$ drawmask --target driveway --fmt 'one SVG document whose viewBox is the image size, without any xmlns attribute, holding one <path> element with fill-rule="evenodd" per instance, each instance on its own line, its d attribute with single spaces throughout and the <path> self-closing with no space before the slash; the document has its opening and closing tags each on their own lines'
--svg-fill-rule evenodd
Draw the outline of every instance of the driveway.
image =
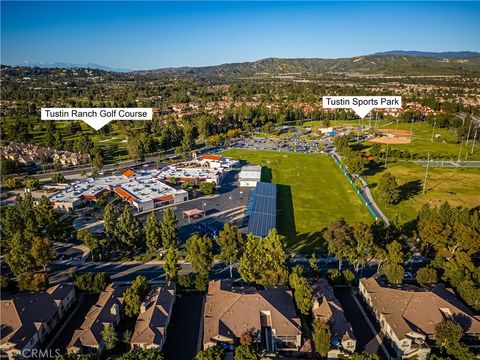
<svg viewBox="0 0 480 360">
<path fill-rule="evenodd" d="M 344 310 L 346 318 L 351 324 L 357 340 L 357 347 L 356 351 L 360 352 L 364 351 L 373 354 L 377 354 L 382 359 L 387 359 L 387 358 L 378 340 L 377 334 L 381 339 L 380 328 L 375 321 L 364 304 L 357 298 L 358 304 L 355 300 L 354 296 L 348 288 L 335 288 L 334 291 Z M 374 330 L 370 327 L 371 325 Z M 367 320 L 365 317 L 366 314 Z"/>
<path fill-rule="evenodd" d="M 203 294 L 197 293 L 178 294 L 175 302 L 172 317 L 167 332 L 167 339 L 163 348 L 163 352 L 166 360 L 189 360 L 194 359 L 197 354 L 200 332 L 204 330 L 200 328 L 202 321 Z"/>
</svg>

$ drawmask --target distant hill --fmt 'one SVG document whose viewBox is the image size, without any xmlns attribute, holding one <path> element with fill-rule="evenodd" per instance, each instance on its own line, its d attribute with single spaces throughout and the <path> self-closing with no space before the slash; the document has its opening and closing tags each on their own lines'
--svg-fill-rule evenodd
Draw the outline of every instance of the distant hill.
<svg viewBox="0 0 480 360">
<path fill-rule="evenodd" d="M 49 68 L 88 68 L 114 72 L 129 72 L 133 69 L 119 68 L 114 68 L 98 64 L 92 63 L 83 64 L 65 63 L 55 62 L 57 63 L 50 63 L 38 62 L 35 61 L 31 62 L 21 62 L 20 66 L 32 67 Z"/>
<path fill-rule="evenodd" d="M 231 63 L 212 66 L 167 68 L 151 70 L 133 71 L 126 69 L 112 68 L 96 64 L 86 64 L 56 63 L 50 64 L 34 62 L 21 64 L 23 66 L 45 68 L 86 68 L 102 70 L 110 72 L 121 72 L 133 75 L 154 76 L 175 75 L 205 78 L 235 78 L 268 77 L 276 76 L 291 77 L 305 76 L 312 77 L 328 74 L 365 75 L 406 76 L 458 75 L 480 76 L 480 53 L 470 52 L 445 52 L 441 53 L 408 51 L 392 51 L 383 53 L 349 58 L 332 59 L 316 58 L 295 58 L 291 59 L 279 58 L 267 58 L 251 62 Z"/>
<path fill-rule="evenodd" d="M 467 58 L 480 56 L 479 52 L 464 51 L 454 52 L 434 52 L 412 51 L 394 50 L 392 51 L 382 52 L 378 52 L 372 55 L 397 55 L 404 56 L 425 57 L 446 58 L 450 59 L 461 58 Z"/>
<path fill-rule="evenodd" d="M 300 75 L 315 76 L 330 73 L 360 74 L 401 75 L 467 75 L 480 76 L 480 55 L 473 57 L 445 59 L 445 58 L 397 55 L 370 55 L 350 58 L 337 59 L 303 58 L 294 59 L 268 58 L 252 62 L 234 63 L 202 67 L 191 67 L 169 68 L 136 72 L 143 74 L 172 74 L 206 78 L 213 77 L 254 77 L 277 76 L 293 76 Z"/>
</svg>

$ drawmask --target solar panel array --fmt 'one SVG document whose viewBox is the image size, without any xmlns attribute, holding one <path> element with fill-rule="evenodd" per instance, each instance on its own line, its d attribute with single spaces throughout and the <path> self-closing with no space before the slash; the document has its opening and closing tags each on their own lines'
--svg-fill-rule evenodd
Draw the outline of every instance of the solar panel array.
<svg viewBox="0 0 480 360">
<path fill-rule="evenodd" d="M 277 208 L 276 204 L 277 190 L 276 184 L 262 182 L 258 182 L 255 189 L 252 208 L 250 214 L 248 225 L 248 232 L 253 234 L 254 236 L 265 237 L 271 229 L 276 228 L 276 213 Z"/>
</svg>

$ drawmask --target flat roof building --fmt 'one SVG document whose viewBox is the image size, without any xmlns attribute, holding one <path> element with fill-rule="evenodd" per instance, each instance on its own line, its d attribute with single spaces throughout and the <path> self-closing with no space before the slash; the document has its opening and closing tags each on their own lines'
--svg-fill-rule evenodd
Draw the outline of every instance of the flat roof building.
<svg viewBox="0 0 480 360">
<path fill-rule="evenodd" d="M 239 166 L 240 162 L 237 160 L 225 157 L 221 155 L 213 154 L 198 154 L 196 151 L 192 152 L 193 158 L 196 161 L 202 166 L 206 166 L 212 169 L 230 169 Z"/>
<path fill-rule="evenodd" d="M 56 209 L 68 211 L 72 210 L 85 201 L 96 201 L 106 193 L 115 192 L 139 211 L 149 210 L 158 207 L 173 203 L 179 203 L 188 200 L 188 193 L 181 189 L 176 189 L 162 182 L 160 176 L 161 172 L 157 170 L 135 172 L 132 170 L 127 170 L 122 174 L 81 180 L 72 183 L 67 187 L 49 198 Z"/>
<path fill-rule="evenodd" d="M 429 343 L 433 344 L 435 336 L 435 326 L 444 320 L 451 319 L 461 325 L 468 343 L 480 343 L 480 318 L 455 295 L 453 291 L 440 284 L 431 289 L 423 289 L 412 286 L 403 286 L 399 288 L 388 287 L 377 279 L 372 277 L 360 279 L 359 290 L 380 324 L 383 333 L 392 340 L 392 347 L 396 352 L 398 358 L 409 358 L 415 356 L 419 359 L 427 359 L 430 352 Z"/>
<path fill-rule="evenodd" d="M 345 355 L 355 353 L 356 341 L 351 324 L 347 320 L 344 314 L 343 308 L 338 300 L 335 296 L 332 288 L 329 284 L 327 280 L 322 278 L 312 286 L 314 298 L 314 302 L 312 310 L 313 318 L 327 322 L 331 331 L 331 349 L 326 356 L 330 359 L 333 358 L 338 358 L 340 354 Z"/>
<path fill-rule="evenodd" d="M 136 321 L 135 328 L 130 342 L 133 349 L 141 349 L 146 350 L 150 349 L 161 350 L 166 340 L 168 324 L 169 324 L 176 295 L 176 286 L 174 282 L 167 285 L 153 288 L 150 293 L 142 304 L 140 309 L 140 313 Z"/>
<path fill-rule="evenodd" d="M 248 233 L 252 233 L 254 236 L 265 237 L 271 229 L 276 228 L 277 206 L 277 188 L 276 184 L 262 182 L 258 182 L 255 189 L 252 191 L 250 203 L 247 210 L 248 220 Z"/>
<path fill-rule="evenodd" d="M 258 184 L 257 183 L 261 181 L 261 175 L 262 167 L 260 166 L 253 165 L 249 165 L 247 166 L 243 166 L 238 176 L 238 180 L 240 188 L 241 187 L 254 187 Z"/>
<path fill-rule="evenodd" d="M 22 358 L 27 358 L 31 356 L 31 350 L 39 347 L 56 326 L 76 300 L 75 289 L 74 285 L 56 285 L 44 291 L 36 292 L 23 292 L 10 295 L 2 294 L 0 310 L 1 314 L 0 353 L 2 357 L 6 355 L 9 359 Z"/>
<path fill-rule="evenodd" d="M 233 287 L 231 280 L 215 280 L 209 282 L 208 290 L 204 312 L 204 326 L 203 345 L 204 349 L 220 344 L 237 345 L 241 336 L 248 333 L 255 342 L 261 342 L 267 353 L 272 353 L 278 350 L 298 350 L 301 346 L 301 322 L 296 313 L 293 301 L 292 292 L 286 287 L 282 286 L 260 290 L 253 287 Z"/>
<path fill-rule="evenodd" d="M 186 167 L 175 165 L 170 165 L 172 166 L 167 166 L 161 169 L 158 176 L 161 180 L 166 181 L 174 180 L 176 182 L 189 182 L 194 184 L 198 184 L 202 182 L 207 182 L 216 184 L 217 186 L 220 185 L 224 175 L 223 169 L 213 169 L 206 167 Z"/>
</svg>

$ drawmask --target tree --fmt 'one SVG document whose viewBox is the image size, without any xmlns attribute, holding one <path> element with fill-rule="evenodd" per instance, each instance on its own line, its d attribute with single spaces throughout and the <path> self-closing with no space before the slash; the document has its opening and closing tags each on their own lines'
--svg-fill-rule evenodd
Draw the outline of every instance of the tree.
<svg viewBox="0 0 480 360">
<path fill-rule="evenodd" d="M 329 326 L 327 322 L 319 319 L 315 319 L 313 323 L 312 339 L 314 343 L 316 352 L 322 357 L 326 357 L 331 347 L 331 331 Z"/>
<path fill-rule="evenodd" d="M 105 290 L 107 286 L 111 281 L 109 276 L 104 272 L 99 272 L 94 275 L 92 287 L 94 291 L 99 293 Z"/>
<path fill-rule="evenodd" d="M 264 237 L 257 248 L 259 252 L 256 257 L 261 259 L 259 271 L 260 276 L 257 282 L 259 285 L 270 286 L 276 286 L 284 284 L 288 281 L 288 271 L 286 265 L 286 261 L 288 256 L 285 250 L 285 244 L 282 238 L 278 233 L 276 229 L 271 229 L 265 238 Z"/>
<path fill-rule="evenodd" d="M 297 307 L 302 314 L 306 316 L 310 313 L 312 307 L 313 295 L 312 290 L 309 285 L 307 279 L 304 277 L 300 277 L 298 283 L 294 289 L 294 297 Z"/>
<path fill-rule="evenodd" d="M 56 254 L 52 244 L 48 239 L 41 237 L 35 237 L 32 241 L 31 250 L 31 254 L 34 261 L 36 265 L 40 267 L 45 271 L 52 260 L 56 259 Z"/>
<path fill-rule="evenodd" d="M 356 353 L 352 354 L 347 358 L 350 360 L 379 360 L 379 359 L 378 355 L 374 354 L 371 354 L 364 352 L 360 353 Z"/>
<path fill-rule="evenodd" d="M 387 278 L 388 282 L 393 285 L 399 285 L 403 282 L 404 274 L 404 269 L 402 265 L 396 264 L 387 264 L 384 268 L 383 272 Z"/>
<path fill-rule="evenodd" d="M 181 145 L 182 147 L 182 151 L 184 152 L 188 152 L 192 151 L 195 147 L 195 136 L 193 127 L 189 124 L 185 124 L 183 128 L 183 137 Z"/>
<path fill-rule="evenodd" d="M 31 255 L 30 251 L 31 247 L 31 241 L 25 238 L 21 232 L 16 232 L 13 236 L 8 242 L 8 251 L 5 255 L 5 259 L 9 267 L 12 272 L 16 277 L 21 274 L 25 272 L 33 272 L 35 269 L 35 262 Z"/>
<path fill-rule="evenodd" d="M 259 243 L 259 239 L 254 237 L 250 232 L 247 237 L 243 254 L 240 259 L 238 269 L 240 275 L 243 281 L 248 282 L 255 282 L 258 277 L 258 273 L 257 273 L 259 265 L 259 259 L 257 259 L 258 252 L 257 249 Z"/>
<path fill-rule="evenodd" d="M 161 237 L 160 239 L 161 233 L 160 226 L 159 226 L 155 212 L 152 212 L 148 215 L 145 226 L 145 230 L 146 244 L 150 252 L 153 254 L 157 253 L 161 242 Z"/>
<path fill-rule="evenodd" d="M 348 269 L 344 271 L 343 272 L 342 274 L 346 284 L 350 284 L 354 281 L 355 277 L 355 274 L 350 270 Z"/>
<path fill-rule="evenodd" d="M 117 359 L 122 360 L 164 360 L 164 356 L 163 356 L 162 352 L 159 351 L 154 349 L 150 350 L 143 350 L 133 349 L 117 358 Z M 128 343 L 130 342 L 129 340 Z"/>
<path fill-rule="evenodd" d="M 437 281 L 437 274 L 436 270 L 432 268 L 425 267 L 419 269 L 416 274 L 416 279 L 419 284 L 424 285 L 428 285 L 435 284 Z"/>
<path fill-rule="evenodd" d="M 125 245 L 127 248 L 131 250 L 136 248 L 141 237 L 143 230 L 142 226 L 138 219 L 133 215 L 128 205 L 126 205 L 115 226 L 115 238 Z"/>
<path fill-rule="evenodd" d="M 179 258 L 178 253 L 176 247 L 173 245 L 167 249 L 166 257 L 165 255 L 165 261 L 164 268 L 166 275 L 167 279 L 171 281 L 176 281 L 178 276 L 178 272 L 181 268 L 181 266 L 178 262 Z"/>
<path fill-rule="evenodd" d="M 161 225 L 161 237 L 163 244 L 163 248 L 168 248 L 172 245 L 178 246 L 177 231 L 178 233 L 178 221 L 173 210 L 169 207 L 164 213 Z"/>
<path fill-rule="evenodd" d="M 461 339 L 463 335 L 463 330 L 461 326 L 455 322 L 451 320 L 443 320 L 443 321 L 435 325 L 434 330 L 435 336 L 435 340 L 438 346 L 445 348 L 448 348 L 454 345 L 459 344 Z"/>
<path fill-rule="evenodd" d="M 361 175 L 365 170 L 366 166 L 368 163 L 368 161 L 361 153 L 353 151 L 347 151 L 346 153 L 345 151 L 344 161 L 345 165 L 351 174 L 356 174 Z"/>
<path fill-rule="evenodd" d="M 252 346 L 246 345 L 240 345 L 235 348 L 234 359 L 235 360 L 255 360 L 259 359 L 259 357 L 255 350 Z"/>
<path fill-rule="evenodd" d="M 399 187 L 396 179 L 391 173 L 387 172 L 380 177 L 378 185 L 378 189 L 377 191 L 381 200 L 387 204 L 395 204 L 399 199 L 399 195 L 400 195 L 398 187 Z"/>
<path fill-rule="evenodd" d="M 84 245 L 88 247 L 94 257 L 96 257 L 97 254 L 100 250 L 100 243 L 98 238 L 87 229 L 82 229 L 77 232 L 77 239 L 81 241 Z"/>
<path fill-rule="evenodd" d="M 309 259 L 309 265 L 311 272 L 312 276 L 317 277 L 319 273 L 318 259 L 317 258 L 315 252 L 314 252 Z"/>
<path fill-rule="evenodd" d="M 113 325 L 111 324 L 104 324 L 104 327 L 101 333 L 102 338 L 105 344 L 105 349 L 110 350 L 114 349 L 118 341 L 118 336 L 116 331 Z"/>
<path fill-rule="evenodd" d="M 338 153 L 339 152 L 341 155 L 348 147 L 348 137 L 344 135 L 343 135 L 335 138 L 334 143 L 334 145 Z"/>
<path fill-rule="evenodd" d="M 47 236 L 51 239 L 53 239 L 54 235 L 58 228 L 58 218 L 53 206 L 46 196 L 43 195 L 40 199 L 38 203 L 34 208 L 36 221 L 40 228 L 45 229 Z"/>
<path fill-rule="evenodd" d="M 210 347 L 205 350 L 201 351 L 197 354 L 197 360 L 223 360 L 225 357 L 225 353 L 223 349 L 221 347 L 217 346 L 212 346 L 214 347 Z"/>
<path fill-rule="evenodd" d="M 328 226 L 323 235 L 324 239 L 326 240 L 329 252 L 335 254 L 335 255 L 339 261 L 339 270 L 341 269 L 341 265 L 343 257 L 347 256 L 351 252 L 354 247 L 353 236 L 350 228 L 344 219 L 340 217 L 340 219 L 335 220 Z"/>
<path fill-rule="evenodd" d="M 103 211 L 103 215 L 105 234 L 107 238 L 113 239 L 114 237 L 115 232 L 115 228 L 118 216 L 115 207 L 110 203 L 105 206 L 105 207 Z"/>
<path fill-rule="evenodd" d="M 92 149 L 91 156 L 91 162 L 96 171 L 101 171 L 104 165 L 104 158 L 101 149 L 95 147 Z"/>
<path fill-rule="evenodd" d="M 360 222 L 361 223 L 354 223 L 351 227 L 351 233 L 353 237 L 353 245 L 348 248 L 349 251 L 347 255 L 350 263 L 354 265 L 355 271 L 358 271 L 360 267 L 362 267 L 374 257 L 375 250 L 375 246 L 373 234 L 372 230 L 370 226 L 364 223 Z"/>
<path fill-rule="evenodd" d="M 201 236 L 194 234 L 187 240 L 186 245 L 187 253 L 186 258 L 191 264 L 193 270 L 196 274 L 197 278 L 197 289 L 201 291 L 205 288 L 209 272 L 212 266 L 213 255 L 212 250 L 212 241 L 210 237 L 206 236 Z"/>
<path fill-rule="evenodd" d="M 215 183 L 205 182 L 201 182 L 199 186 L 199 190 L 202 194 L 206 195 L 210 195 L 214 193 L 215 191 L 216 185 Z"/>
<path fill-rule="evenodd" d="M 217 244 L 220 246 L 221 250 L 220 254 L 221 258 L 229 264 L 230 272 L 230 278 L 232 278 L 232 265 L 239 260 L 244 242 L 244 238 L 242 234 L 239 230 L 237 226 L 233 226 L 227 222 L 224 226 L 223 230 L 219 232 L 218 236 L 216 239 Z"/>
<path fill-rule="evenodd" d="M 272 229 L 264 239 L 255 238 L 252 234 L 248 235 L 243 255 L 241 256 L 239 264 L 239 272 L 243 280 L 247 282 L 255 282 L 260 285 L 269 286 L 276 286 L 288 282 L 288 272 L 286 266 L 287 255 L 284 248 L 284 243 L 281 236 L 277 233 L 276 229 Z"/>
<path fill-rule="evenodd" d="M 139 315 L 141 304 L 147 295 L 149 290 L 149 286 L 147 280 L 145 276 L 138 275 L 129 288 L 125 292 L 124 300 L 125 304 L 125 315 L 132 317 Z"/>
</svg>

